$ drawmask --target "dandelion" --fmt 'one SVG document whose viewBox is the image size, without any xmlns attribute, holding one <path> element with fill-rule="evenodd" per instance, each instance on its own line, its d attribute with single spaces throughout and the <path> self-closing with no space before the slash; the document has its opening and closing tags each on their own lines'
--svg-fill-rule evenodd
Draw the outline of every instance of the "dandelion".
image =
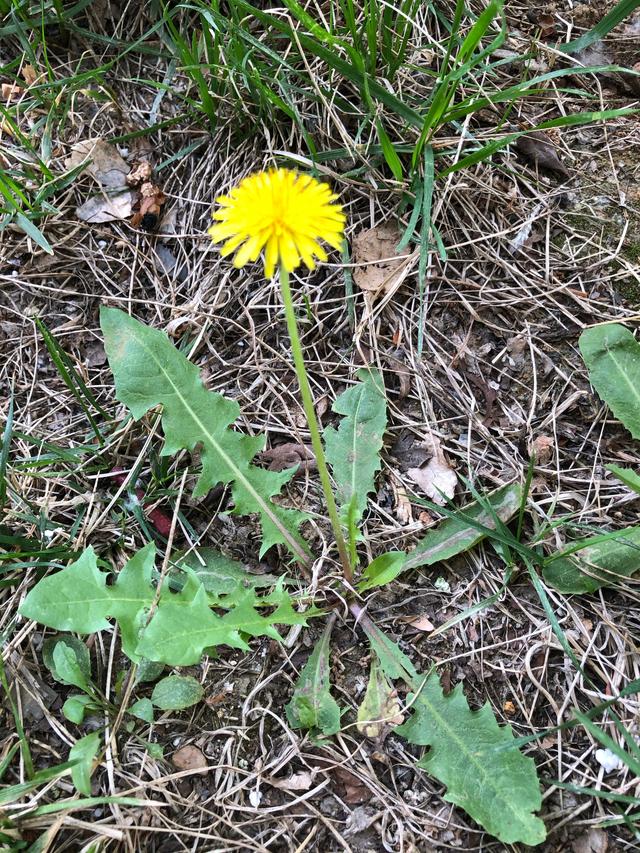
<svg viewBox="0 0 640 853">
<path fill-rule="evenodd" d="M 213 213 L 214 224 L 208 232 L 215 243 L 222 242 L 221 253 L 224 257 L 235 252 L 234 265 L 237 269 L 258 258 L 264 250 L 264 269 L 266 277 L 272 278 L 277 265 L 287 274 L 303 263 L 311 270 L 315 269 L 316 260 L 327 261 L 327 253 L 319 243 L 320 239 L 336 249 L 340 250 L 346 218 L 329 186 L 310 176 L 282 168 L 252 174 L 244 179 L 226 195 L 217 198 L 218 209 Z"/>
</svg>

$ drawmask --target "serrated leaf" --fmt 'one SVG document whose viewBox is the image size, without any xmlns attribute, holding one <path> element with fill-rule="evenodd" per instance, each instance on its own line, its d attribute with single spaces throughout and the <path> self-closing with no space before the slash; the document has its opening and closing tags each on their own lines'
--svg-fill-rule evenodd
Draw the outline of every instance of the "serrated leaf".
<svg viewBox="0 0 640 853">
<path fill-rule="evenodd" d="M 640 345 L 629 330 L 618 324 L 608 324 L 587 329 L 580 335 L 579 344 L 582 356 L 588 369 L 590 382 L 602 400 L 608 405 L 615 417 L 619 419 L 635 439 L 640 439 Z"/>
<path fill-rule="evenodd" d="M 72 780 L 78 792 L 87 796 L 91 796 L 91 777 L 93 770 L 93 762 L 97 754 L 100 743 L 100 732 L 94 732 L 79 739 L 70 750 L 69 759 L 79 761 L 71 769 Z"/>
<path fill-rule="evenodd" d="M 117 576 L 114 585 L 107 587 L 106 582 L 108 575 L 98 568 L 96 555 L 92 547 L 87 548 L 77 560 L 61 571 L 44 578 L 30 591 L 19 611 L 23 616 L 60 630 L 70 630 L 80 633 L 93 633 L 110 627 L 107 617 L 116 617 L 121 630 L 123 650 L 134 661 L 140 660 L 136 650 L 139 632 L 144 625 L 146 613 L 153 600 L 155 592 L 151 584 L 151 577 L 155 554 L 155 545 L 150 543 L 134 555 Z"/>
<path fill-rule="evenodd" d="M 82 723 L 87 710 L 97 710 L 98 706 L 94 702 L 91 697 L 85 694 L 75 694 L 68 697 L 64 703 L 62 708 L 62 712 L 66 719 L 78 725 Z"/>
<path fill-rule="evenodd" d="M 340 727 L 341 712 L 337 703 L 330 693 L 330 640 L 332 623 L 329 623 L 322 636 L 315 646 L 297 681 L 291 701 L 286 706 L 287 718 L 292 728 L 303 728 L 329 735 L 336 733 Z"/>
<path fill-rule="evenodd" d="M 238 404 L 206 389 L 201 382 L 198 368 L 176 349 L 163 332 L 148 327 L 119 310 L 102 307 L 101 322 L 109 364 L 114 375 L 117 398 L 127 406 L 136 420 L 153 408 L 161 404 L 165 444 L 161 454 L 172 455 L 183 449 L 192 450 L 201 445 L 202 470 L 194 492 L 195 497 L 203 495 L 219 483 L 231 484 L 236 514 L 260 514 L 263 531 L 262 554 L 274 544 L 285 544 L 298 559 L 306 560 L 306 549 L 296 530 L 304 517 L 301 513 L 278 506 L 270 500 L 293 475 L 295 469 L 276 472 L 252 466 L 251 461 L 264 446 L 264 437 L 250 437 L 230 429 L 241 413 Z"/>
<path fill-rule="evenodd" d="M 145 676 L 144 671 L 152 661 L 179 667 L 199 663 L 204 650 L 222 644 L 241 649 L 249 648 L 239 632 L 254 636 L 263 635 L 279 639 L 275 624 L 305 624 L 308 617 L 317 613 L 313 608 L 302 614 L 295 611 L 281 578 L 269 595 L 258 597 L 255 588 L 239 587 L 233 594 L 221 597 L 217 605 L 230 611 L 222 618 L 212 611 L 206 591 L 198 578 L 186 565 L 187 579 L 179 592 L 171 592 L 166 582 L 159 596 L 152 580 L 155 546 L 151 543 L 133 556 L 117 575 L 114 585 L 106 585 L 108 574 L 99 571 L 94 550 L 88 549 L 76 563 L 40 581 L 28 595 L 20 611 L 23 615 L 54 628 L 66 627 L 80 633 L 110 624 L 106 618 L 115 618 L 120 628 L 123 651 L 135 662 L 144 661 L 139 680 L 157 677 L 161 670 Z M 275 612 L 265 616 L 255 608 L 276 607 Z M 68 594 L 69 585 L 78 590 L 72 596 Z M 87 620 L 86 609 L 92 610 L 91 620 Z"/>
<path fill-rule="evenodd" d="M 357 727 L 359 732 L 369 738 L 378 738 L 382 732 L 385 725 L 397 725 L 402 722 L 401 707 L 395 690 L 384 675 L 375 657 L 371 661 L 369 681 L 363 700 L 358 709 L 357 716 Z"/>
<path fill-rule="evenodd" d="M 63 634 L 48 638 L 44 641 L 42 649 L 42 656 L 43 662 L 55 680 L 64 683 L 70 683 L 63 681 L 56 668 L 54 660 L 54 651 L 58 644 L 62 643 L 71 649 L 75 654 L 76 661 L 86 682 L 91 679 L 91 664 L 89 651 L 86 645 L 78 638 L 71 634 Z"/>
<path fill-rule="evenodd" d="M 491 513 L 475 500 L 460 509 L 460 518 L 446 518 L 433 529 L 428 531 L 424 538 L 419 542 L 414 551 L 409 554 L 403 570 L 436 563 L 440 561 L 449 559 L 472 548 L 486 537 L 489 531 L 496 528 L 495 520 Z M 492 507 L 493 511 L 503 522 L 507 522 L 519 509 L 522 498 L 522 487 L 517 483 L 512 483 L 491 493 L 486 496 Z M 488 529 L 486 532 L 470 524 L 463 516 Z"/>
<path fill-rule="evenodd" d="M 260 588 L 273 586 L 277 579 L 274 575 L 267 574 L 257 575 L 251 573 L 239 562 L 224 555 L 216 549 L 207 547 L 194 549 L 184 556 L 176 555 L 175 561 L 179 569 L 183 565 L 190 568 L 201 582 L 206 592 L 210 595 L 217 597 L 234 593 L 239 589 L 246 587 Z"/>
<path fill-rule="evenodd" d="M 418 674 L 409 657 L 400 649 L 398 645 L 372 622 L 361 624 L 385 676 L 392 679 L 401 679 L 411 685 Z"/>
<path fill-rule="evenodd" d="M 402 572 L 408 556 L 403 552 L 398 552 L 392 551 L 381 555 L 372 561 L 369 565 L 363 572 L 363 579 L 358 584 L 358 591 L 363 592 L 374 587 L 384 585 L 390 582 Z"/>
<path fill-rule="evenodd" d="M 547 837 L 544 823 L 534 814 L 541 806 L 541 792 L 533 760 L 521 754 L 516 748 L 504 749 L 514 739 L 511 726 L 499 727 L 488 702 L 478 711 L 471 711 L 460 685 L 445 697 L 437 674 L 433 673 L 426 680 L 417 695 L 407 697 L 414 713 L 409 721 L 395 730 L 396 734 L 404 737 L 412 743 L 432 747 L 418 765 L 448 787 L 444 799 L 461 807 L 478 823 L 505 844 L 521 842 L 530 845 L 540 844 Z"/>
<path fill-rule="evenodd" d="M 608 470 L 613 473 L 617 479 L 618 479 L 635 493 L 640 494 L 640 475 L 631 469 L 621 467 L 615 464 L 609 464 L 604 467 Z"/>
<path fill-rule="evenodd" d="M 333 412 L 344 415 L 337 430 L 332 427 L 325 428 L 324 435 L 326 457 L 331 467 L 337 487 L 337 498 L 345 527 L 349 520 L 347 516 L 350 506 L 352 514 L 351 523 L 357 523 L 361 520 L 367 505 L 367 496 L 374 488 L 374 477 L 381 466 L 380 453 L 387 421 L 386 404 L 382 374 L 378 370 L 362 368 L 357 374 L 359 382 L 348 389 L 337 398 L 332 407 Z"/>
<path fill-rule="evenodd" d="M 202 686 L 195 678 L 188 676 L 171 675 L 164 678 L 156 684 L 152 693 L 151 700 L 154 705 L 164 711 L 169 710 L 182 710 L 195 704 L 201 700 L 204 693 Z"/>
<path fill-rule="evenodd" d="M 145 697 L 138 700 L 129 707 L 128 712 L 135 717 L 144 721 L 150 724 L 153 723 L 154 715 L 153 708 L 153 704 L 151 700 Z"/>
<path fill-rule="evenodd" d="M 105 630 L 111 626 L 105 617 L 110 599 L 106 586 L 107 575 L 98 570 L 96 557 L 93 547 L 88 547 L 78 559 L 62 571 L 44 578 L 32 589 L 19 609 L 21 615 L 59 630 L 73 631 L 84 634 Z"/>
<path fill-rule="evenodd" d="M 640 526 L 625 529 L 614 535 L 603 540 L 602 536 L 581 540 L 583 546 L 570 555 L 547 558 L 543 573 L 544 581 L 557 590 L 564 593 L 591 593 L 604 586 L 612 586 L 640 571 Z M 572 543 L 573 547 L 581 543 Z"/>
<path fill-rule="evenodd" d="M 205 648 L 223 643 L 235 648 L 248 649 L 235 627 L 227 624 L 211 610 L 204 588 L 195 577 L 190 577 L 180 593 L 163 592 L 155 614 L 145 629 L 136 647 L 137 655 L 173 666 L 184 666 L 198 663 Z"/>
</svg>

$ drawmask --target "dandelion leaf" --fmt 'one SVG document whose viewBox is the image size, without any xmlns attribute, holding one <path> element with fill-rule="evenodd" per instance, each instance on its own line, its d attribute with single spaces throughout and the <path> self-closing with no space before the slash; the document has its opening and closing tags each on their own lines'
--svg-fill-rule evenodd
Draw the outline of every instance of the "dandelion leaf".
<svg viewBox="0 0 640 853">
<path fill-rule="evenodd" d="M 582 547 L 567 556 L 548 557 L 543 570 L 544 581 L 557 590 L 567 594 L 591 593 L 603 587 L 612 587 L 635 575 L 640 569 L 640 526 L 626 528 L 603 540 L 601 536 L 590 537 L 572 545 L 582 544 Z"/>
<path fill-rule="evenodd" d="M 328 735 L 336 733 L 340 727 L 341 710 L 330 692 L 330 638 L 332 625 L 329 624 L 313 650 L 297 681 L 292 699 L 286 707 L 287 717 L 292 728 L 302 728 Z"/>
<path fill-rule="evenodd" d="M 101 324 L 110 366 L 114 376 L 117 398 L 128 407 L 134 418 L 138 419 L 155 406 L 162 405 L 162 423 L 165 440 L 162 455 L 172 455 L 183 449 L 201 448 L 202 469 L 194 492 L 196 496 L 204 495 L 218 483 L 231 484 L 235 514 L 257 513 L 261 518 L 263 534 L 261 554 L 274 544 L 285 544 L 298 559 L 306 559 L 306 549 L 296 530 L 305 516 L 301 513 L 278 506 L 271 501 L 293 475 L 294 469 L 275 472 L 253 466 L 251 461 L 264 445 L 264 438 L 247 436 L 231 428 L 240 413 L 238 404 L 204 387 L 197 368 L 173 346 L 165 333 L 146 326 L 118 309 L 102 307 Z"/>
<path fill-rule="evenodd" d="M 387 422 L 386 403 L 382 374 L 377 370 L 363 368 L 358 371 L 358 382 L 339 396 L 333 405 L 333 411 L 344 416 L 337 429 L 329 426 L 324 432 L 324 437 L 327 460 L 331 466 L 336 485 L 341 517 L 346 526 L 349 520 L 356 524 L 362 519 L 367 503 L 367 496 L 374 488 L 374 478 L 381 465 L 380 454 Z M 347 518 L 350 510 L 352 514 L 351 519 Z"/>
<path fill-rule="evenodd" d="M 412 743 L 431 747 L 418 765 L 445 785 L 447 789 L 444 799 L 461 807 L 478 823 L 505 844 L 523 843 L 533 846 L 544 841 L 546 834 L 543 822 L 533 814 L 541 807 L 541 793 L 534 762 L 509 744 L 515 740 L 510 726 L 499 727 L 488 702 L 479 711 L 471 711 L 460 685 L 445 697 L 437 673 L 432 673 L 415 696 L 410 695 L 408 704 L 413 708 L 413 716 L 395 731 Z"/>
<path fill-rule="evenodd" d="M 123 651 L 133 662 L 155 661 L 174 666 L 186 666 L 198 663 L 205 649 L 222 644 L 241 649 L 249 648 L 241 635 L 279 637 L 275 624 L 305 624 L 308 616 L 316 614 L 315 610 L 297 613 L 281 579 L 269 595 L 258 597 L 255 589 L 249 588 L 236 595 L 226 596 L 215 604 L 230 612 L 220 617 L 211 608 L 209 598 L 203 584 L 193 571 L 187 572 L 187 579 L 179 592 L 172 592 L 166 582 L 159 595 L 152 578 L 156 546 L 151 542 L 130 559 L 111 585 L 107 585 L 108 573 L 99 569 L 95 552 L 89 547 L 77 561 L 60 571 L 41 580 L 27 596 L 20 610 L 21 615 L 53 628 L 85 634 L 109 628 L 109 619 L 116 619 L 120 630 Z M 269 607 L 268 615 L 258 612 L 258 608 Z"/>
<path fill-rule="evenodd" d="M 582 356 L 588 369 L 590 382 L 602 400 L 607 403 L 616 418 L 620 420 L 634 438 L 640 439 L 640 346 L 631 331 L 619 324 L 605 324 L 586 329 L 580 336 L 579 345 Z"/>
</svg>

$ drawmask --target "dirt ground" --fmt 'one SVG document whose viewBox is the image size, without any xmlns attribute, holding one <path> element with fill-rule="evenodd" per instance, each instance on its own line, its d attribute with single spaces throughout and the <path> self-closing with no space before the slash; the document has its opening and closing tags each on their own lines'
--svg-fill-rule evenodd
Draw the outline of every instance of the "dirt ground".
<svg viewBox="0 0 640 853">
<path fill-rule="evenodd" d="M 525 477 L 532 447 L 538 448 L 526 533 L 550 518 L 570 514 L 573 522 L 546 541 L 550 549 L 586 532 L 639 523 L 640 501 L 604 469 L 607 462 L 639 467 L 639 449 L 593 393 L 576 342 L 587 325 L 618 319 L 632 326 L 640 317 L 640 119 L 627 115 L 607 122 L 549 133 L 565 172 L 546 168 L 520 146 L 438 182 L 433 215 L 449 257 L 429 256 L 423 354 L 416 352 L 417 261 L 398 289 L 370 307 L 356 285 L 354 328 L 345 303 L 345 268 L 335 254 L 315 272 L 294 277 L 312 386 L 323 425 L 333 422 L 330 405 L 362 363 L 375 363 L 384 371 L 390 418 L 382 470 L 364 527 L 369 555 L 411 547 L 435 519 L 410 500 L 421 493 L 406 472 L 430 457 L 424 446 L 436 435 L 456 472 L 486 490 Z M 240 402 L 243 429 L 268 433 L 268 446 L 308 440 L 275 282 L 264 281 L 258 266 L 236 270 L 218 255 L 206 234 L 214 196 L 282 151 L 301 151 L 296 134 L 276 127 L 239 139 L 232 116 L 223 117 L 212 137 L 199 123 L 179 123 L 119 145 L 127 163 L 147 159 L 167 200 L 152 232 L 123 221 L 87 225 L 75 213 L 93 188 L 84 175 L 62 192 L 44 230 L 56 253 L 50 257 L 13 225 L 0 232 L 0 415 L 7 417 L 9 388 L 15 396 L 9 479 L 16 499 L 5 508 L 1 531 L 76 552 L 90 544 L 119 567 L 149 534 L 124 495 L 114 501 L 113 470 L 142 462 L 139 476 L 151 499 L 169 514 L 188 456 L 163 461 L 149 421 L 129 423 L 116 402 L 97 319 L 100 305 L 117 306 L 170 335 L 201 368 L 208 386 Z M 148 808 L 110 804 L 21 819 L 14 850 L 241 851 L 510 851 L 443 799 L 443 787 L 414 766 L 422 751 L 391 733 L 382 741 L 366 740 L 354 729 L 354 712 L 366 686 L 370 650 L 362 632 L 340 616 L 333 636 L 332 681 L 349 726 L 320 744 L 288 727 L 284 710 L 299 671 L 321 631 L 321 622 L 289 634 L 283 647 L 271 640 L 253 641 L 247 655 L 226 650 L 181 673 L 194 675 L 205 687 L 205 701 L 182 713 L 166 712 L 153 724 L 122 730 L 93 778 L 93 796 L 136 796 L 154 802 Z M 446 686 L 462 683 L 472 708 L 489 702 L 499 720 L 521 737 L 556 725 L 611 696 L 640 674 L 640 622 L 634 583 L 588 596 L 566 596 L 548 589 L 558 622 L 599 690 L 585 683 L 566 656 L 526 575 L 515 577 L 497 603 L 432 639 L 409 622 L 423 616 L 435 627 L 501 589 L 505 566 L 489 544 L 436 567 L 411 572 L 373 594 L 367 610 L 424 672 L 435 663 Z M 547 852 L 602 853 L 640 849 L 631 828 L 601 825 L 624 812 L 616 803 L 559 789 L 553 781 L 637 796 L 639 782 L 626 767 L 608 774 L 594 757 L 599 744 L 578 726 L 527 746 L 541 776 Z M 66 760 L 71 743 L 103 720 L 75 727 L 60 714 L 68 691 L 42 667 L 43 628 L 16 616 L 17 605 L 37 579 L 34 571 L 6 567 L 0 620 L 7 674 L 17 697 L 37 770 Z M 146 125 L 152 107 L 160 121 L 179 115 L 179 99 L 169 91 L 154 108 L 157 90 L 136 80 L 163 78 L 154 57 L 125 58 L 108 76 L 113 97 L 98 104 L 80 91 L 56 147 L 59 166 L 77 142 L 98 136 L 109 140 Z M 258 572 L 290 570 L 277 552 L 260 559 L 253 520 L 222 515 L 228 496 L 221 490 L 193 500 L 194 465 L 180 507 L 189 527 L 178 529 L 173 547 L 182 547 L 193 532 Z M 341 178 L 355 163 L 342 160 L 319 166 L 347 206 L 349 239 L 379 224 L 406 225 L 407 213 L 398 216 L 399 193 L 372 168 Z M 101 405 L 118 419 L 118 438 L 105 452 L 57 454 L 93 443 L 89 422 L 46 351 L 35 317 L 41 317 Z M 525 36 L 543 13 L 587 28 L 609 5 L 554 3 L 509 10 L 510 20 Z M 116 639 L 105 633 L 89 640 L 96 681 L 111 699 L 126 661 Z M 640 21 L 636 13 L 582 61 L 636 63 Z M 638 104 L 635 80 L 610 71 L 589 84 L 594 109 Z M 321 519 L 305 527 L 320 578 L 339 573 L 327 526 Z M 321 508 L 318 482 L 312 470 L 292 482 L 285 501 L 311 512 Z M 201 748 L 210 766 L 206 775 L 175 770 L 171 756 L 186 743 Z M 74 792 L 68 776 L 39 790 L 38 806 Z M 12 717 L 6 704 L 0 718 L 0 755 L 15 743 Z M 621 699 L 617 711 L 629 730 L 637 730 L 638 698 Z M 79 57 L 86 45 L 76 38 L 52 47 L 61 63 Z M 512 121 L 536 118 L 541 107 L 533 98 Z M 2 784 L 22 782 L 24 769 L 14 760 Z M 577 109 L 579 97 L 558 92 L 561 109 Z M 304 772 L 313 781 L 298 791 L 290 779 Z M 149 754 L 148 741 L 163 747 L 163 758 Z M 455 499 L 461 505 L 468 499 L 461 481 Z M 6 813 L 19 816 L 29 798 Z M 193 142 L 191 153 L 170 159 Z"/>
</svg>

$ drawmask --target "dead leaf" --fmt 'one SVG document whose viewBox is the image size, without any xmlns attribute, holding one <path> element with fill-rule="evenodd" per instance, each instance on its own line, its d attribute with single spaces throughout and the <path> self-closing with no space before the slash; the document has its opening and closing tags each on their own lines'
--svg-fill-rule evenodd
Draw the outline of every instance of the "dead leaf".
<svg viewBox="0 0 640 853">
<path fill-rule="evenodd" d="M 71 169 L 90 159 L 85 171 L 103 187 L 111 189 L 118 189 L 126 187 L 126 178 L 130 168 L 114 146 L 100 138 L 77 142 L 72 148 L 71 155 L 65 162 L 66 168 Z"/>
<path fill-rule="evenodd" d="M 297 473 L 298 475 L 306 470 L 314 470 L 316 467 L 316 461 L 311 447 L 305 444 L 289 442 L 275 447 L 263 452 L 259 455 L 260 461 L 266 464 L 269 470 L 277 472 L 299 465 Z"/>
<path fill-rule="evenodd" d="M 157 227 L 166 197 L 159 186 L 150 182 L 145 182 L 140 187 L 140 198 L 138 208 L 131 220 L 131 224 L 135 227 L 139 226 L 148 231 L 153 231 Z"/>
<path fill-rule="evenodd" d="M 85 356 L 84 360 L 87 367 L 92 368 L 100 367 L 102 365 L 106 362 L 107 358 L 104 346 L 101 342 L 95 342 L 87 345 L 85 349 Z"/>
<path fill-rule="evenodd" d="M 426 614 L 422 614 L 417 616 L 413 615 L 401 617 L 400 621 L 405 623 L 419 631 L 430 632 L 436 629 L 435 627 Z"/>
<path fill-rule="evenodd" d="M 0 87 L 0 96 L 2 100 L 7 101 L 18 100 L 25 90 L 18 84 L 4 83 Z"/>
<path fill-rule="evenodd" d="M 203 752 L 197 747 L 193 745 L 186 745 L 176 751 L 171 758 L 172 764 L 179 770 L 199 770 L 198 775 L 206 776 L 209 771 L 207 760 Z"/>
<path fill-rule="evenodd" d="M 83 221 L 90 223 L 100 223 L 128 218 L 132 212 L 134 197 L 133 193 L 129 190 L 110 196 L 103 195 L 93 197 L 76 209 L 76 216 Z"/>
<path fill-rule="evenodd" d="M 345 836 L 355 835 L 364 831 L 372 825 L 381 814 L 369 806 L 357 806 L 347 818 L 345 828 Z"/>
<path fill-rule="evenodd" d="M 536 437 L 533 441 L 531 447 L 532 452 L 535 454 L 536 462 L 540 464 L 547 464 L 553 455 L 554 441 L 552 437 L 543 434 Z"/>
<path fill-rule="evenodd" d="M 571 848 L 572 853 L 607 853 L 609 845 L 609 839 L 607 833 L 600 829 L 594 827 L 589 829 L 583 834 L 573 840 Z"/>
<path fill-rule="evenodd" d="M 265 780 L 271 785 L 282 790 L 293 791 L 307 791 L 313 786 L 313 775 L 307 771 L 301 771 L 283 779 L 270 778 Z"/>
<path fill-rule="evenodd" d="M 330 773 L 336 783 L 336 792 L 348 805 L 357 805 L 369 801 L 372 796 L 372 792 L 362 780 L 344 767 L 339 765 L 332 768 Z"/>
<path fill-rule="evenodd" d="M 129 186 L 134 187 L 149 181 L 153 171 L 152 165 L 147 160 L 132 164 L 131 170 L 126 177 L 126 182 Z"/>
<path fill-rule="evenodd" d="M 570 172 L 559 158 L 555 147 L 550 137 L 543 130 L 519 137 L 515 143 L 515 148 L 524 158 L 537 167 L 554 172 L 566 178 L 570 178 Z"/>
<path fill-rule="evenodd" d="M 457 475 L 448 462 L 442 449 L 439 439 L 433 438 L 434 456 L 427 464 L 418 468 L 411 468 L 406 471 L 408 477 L 429 497 L 438 505 L 445 506 L 447 498 L 452 499 L 455 493 L 455 488 L 457 484 Z"/>
<path fill-rule="evenodd" d="M 353 258 L 356 265 L 353 271 L 353 277 L 358 287 L 365 291 L 376 295 L 387 291 L 393 286 L 395 275 L 405 259 L 399 256 L 396 248 L 401 236 L 395 224 L 385 223 L 367 230 L 359 232 L 353 239 Z"/>
<path fill-rule="evenodd" d="M 36 83 L 40 76 L 33 66 L 30 64 L 26 64 L 22 66 L 21 75 L 27 84 L 28 86 L 32 85 Z"/>
<path fill-rule="evenodd" d="M 404 525 L 412 523 L 413 519 L 411 503 L 404 487 L 396 477 L 392 476 L 390 480 L 391 487 L 394 499 L 394 513 L 399 522 Z"/>
</svg>

